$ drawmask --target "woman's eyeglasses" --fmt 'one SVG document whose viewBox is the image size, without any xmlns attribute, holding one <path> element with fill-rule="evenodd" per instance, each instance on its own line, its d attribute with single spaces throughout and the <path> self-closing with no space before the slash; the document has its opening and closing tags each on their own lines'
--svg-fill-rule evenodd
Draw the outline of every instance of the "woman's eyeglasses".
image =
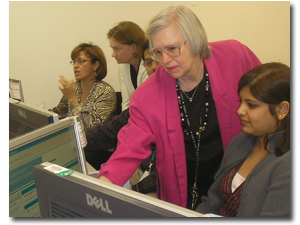
<svg viewBox="0 0 300 225">
<path fill-rule="evenodd" d="M 181 52 L 181 48 L 186 44 L 186 40 L 182 45 L 178 46 L 167 46 L 162 49 L 157 48 L 155 49 L 150 49 L 149 51 L 152 59 L 153 58 L 155 60 L 161 60 L 163 56 L 163 52 L 167 55 L 173 58 L 180 56 Z"/>
<path fill-rule="evenodd" d="M 92 60 L 87 60 L 79 59 L 77 60 L 71 60 L 70 63 L 71 65 L 75 65 L 76 61 L 79 65 L 83 65 L 85 63 L 83 62 L 90 61 Z"/>
</svg>

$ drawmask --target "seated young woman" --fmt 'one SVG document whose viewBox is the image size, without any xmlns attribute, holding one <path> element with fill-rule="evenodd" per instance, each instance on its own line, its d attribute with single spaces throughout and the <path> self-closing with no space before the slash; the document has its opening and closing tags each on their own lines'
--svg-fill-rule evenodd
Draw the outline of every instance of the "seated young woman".
<svg viewBox="0 0 300 225">
<path fill-rule="evenodd" d="M 202 198 L 202 203 L 197 207 L 196 211 L 203 213 L 211 213 L 228 217 L 285 217 L 290 216 L 290 114 L 290 70 L 288 66 L 280 63 L 266 63 L 255 68 L 248 72 L 240 79 L 238 87 L 238 93 L 240 97 L 240 106 L 236 113 L 239 115 L 243 132 L 233 138 L 226 148 L 223 159 L 214 181 L 208 192 L 208 196 Z"/>
</svg>

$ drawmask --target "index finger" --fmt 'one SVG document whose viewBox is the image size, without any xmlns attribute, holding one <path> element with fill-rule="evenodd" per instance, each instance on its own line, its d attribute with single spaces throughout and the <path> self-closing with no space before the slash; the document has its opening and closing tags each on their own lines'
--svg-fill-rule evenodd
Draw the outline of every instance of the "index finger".
<svg viewBox="0 0 300 225">
<path fill-rule="evenodd" d="M 66 81 L 68 80 L 62 75 L 60 75 L 61 80 Z"/>
</svg>

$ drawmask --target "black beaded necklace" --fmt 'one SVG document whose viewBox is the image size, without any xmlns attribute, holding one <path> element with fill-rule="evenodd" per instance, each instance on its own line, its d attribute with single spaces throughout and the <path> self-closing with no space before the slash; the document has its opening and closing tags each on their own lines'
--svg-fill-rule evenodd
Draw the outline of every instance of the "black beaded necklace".
<svg viewBox="0 0 300 225">
<path fill-rule="evenodd" d="M 191 193 L 193 197 L 192 202 L 192 209 L 193 211 L 199 196 L 197 186 L 199 163 L 200 159 L 199 158 L 201 133 L 205 131 L 207 124 L 208 113 L 209 101 L 209 81 L 208 74 L 205 67 L 204 71 L 205 77 L 205 105 L 204 120 L 203 117 L 203 112 L 200 113 L 199 130 L 194 134 L 191 129 L 191 126 L 183 96 L 183 92 L 185 94 L 181 88 L 178 80 L 176 80 L 176 88 L 178 97 L 178 101 L 180 110 L 181 119 L 183 130 L 185 135 L 190 135 L 193 141 L 194 146 L 196 151 L 196 160 L 195 181 L 193 186 L 190 190 L 190 194 Z M 198 138 L 196 143 L 195 135 Z"/>
</svg>

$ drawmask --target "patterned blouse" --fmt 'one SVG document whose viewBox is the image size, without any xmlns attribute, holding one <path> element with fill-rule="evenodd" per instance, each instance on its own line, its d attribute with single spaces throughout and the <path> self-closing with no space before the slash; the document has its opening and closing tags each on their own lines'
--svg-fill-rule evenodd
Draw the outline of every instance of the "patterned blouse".
<svg viewBox="0 0 300 225">
<path fill-rule="evenodd" d="M 63 96 L 58 105 L 58 106 L 49 110 L 58 114 L 60 119 L 64 118 L 68 116 L 76 116 L 81 115 L 82 117 L 85 129 L 93 127 L 98 124 L 101 123 L 101 124 L 110 117 L 114 116 L 116 113 L 117 104 L 117 100 L 115 92 L 113 88 L 109 84 L 104 81 L 98 81 L 96 80 L 93 85 L 88 95 L 85 103 L 80 102 L 82 92 L 80 82 L 76 82 L 74 87 L 75 95 L 79 102 L 76 105 L 72 106 L 68 100 Z"/>
<path fill-rule="evenodd" d="M 238 213 L 242 190 L 244 182 L 242 183 L 232 192 L 231 185 L 235 175 L 243 164 L 243 162 L 238 165 L 234 167 L 231 171 L 229 171 L 221 181 L 219 185 L 219 190 L 220 196 L 224 202 L 224 204 L 221 208 L 220 211 L 220 215 L 226 217 L 236 217 L 237 213 Z"/>
</svg>

